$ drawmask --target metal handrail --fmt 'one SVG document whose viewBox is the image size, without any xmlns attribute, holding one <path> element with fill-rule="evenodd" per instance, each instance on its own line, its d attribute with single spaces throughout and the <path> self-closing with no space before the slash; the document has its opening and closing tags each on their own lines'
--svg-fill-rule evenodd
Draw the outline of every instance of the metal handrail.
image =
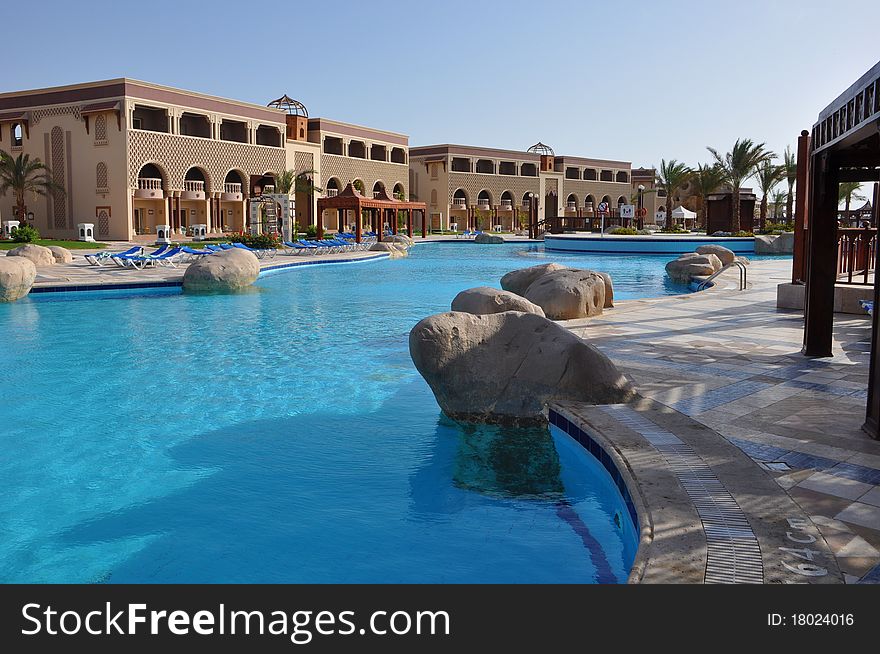
<svg viewBox="0 0 880 654">
<path fill-rule="evenodd" d="M 696 290 L 699 291 L 703 290 L 717 277 L 722 273 L 735 266 L 739 268 L 740 276 L 740 291 L 745 290 L 747 286 L 747 270 L 746 266 L 739 258 L 735 258 L 731 263 L 724 266 L 704 280 L 698 285 Z"/>
</svg>

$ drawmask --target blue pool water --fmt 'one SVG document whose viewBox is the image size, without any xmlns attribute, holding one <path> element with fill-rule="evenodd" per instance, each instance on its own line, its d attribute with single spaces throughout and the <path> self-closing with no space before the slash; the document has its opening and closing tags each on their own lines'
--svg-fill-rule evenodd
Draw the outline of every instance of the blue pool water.
<svg viewBox="0 0 880 654">
<path fill-rule="evenodd" d="M 666 258 L 545 254 L 533 245 L 482 246 L 452 243 L 418 246 L 407 259 L 329 266 L 310 266 L 263 277 L 249 293 L 194 297 L 177 292 L 42 294 L 0 307 L 0 333 L 4 334 L 0 477 L 0 582 L 624 582 L 636 550 L 635 534 L 606 471 L 581 449 L 546 432 L 463 427 L 443 418 L 431 393 L 412 365 L 407 350 L 407 332 L 421 317 L 447 309 L 454 294 L 472 285 L 494 285 L 510 269 L 550 260 L 598 268 L 612 274 L 618 299 L 685 292 L 662 275 Z"/>
</svg>

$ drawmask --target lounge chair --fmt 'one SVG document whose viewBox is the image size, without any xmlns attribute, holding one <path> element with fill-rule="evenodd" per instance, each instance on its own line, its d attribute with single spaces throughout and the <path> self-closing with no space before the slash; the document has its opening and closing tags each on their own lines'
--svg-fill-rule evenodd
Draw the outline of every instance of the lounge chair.
<svg viewBox="0 0 880 654">
<path fill-rule="evenodd" d="M 193 260 L 216 253 L 215 251 L 210 249 L 204 249 L 202 250 L 194 249 L 188 246 L 182 246 L 180 249 L 182 253 L 182 260 Z"/>
<path fill-rule="evenodd" d="M 118 253 L 104 251 L 93 254 L 89 254 L 83 255 L 88 264 L 102 266 L 103 262 L 115 256 L 128 256 L 143 253 L 143 247 L 139 246 L 134 246 L 128 250 Z"/>
<path fill-rule="evenodd" d="M 111 255 L 110 259 L 119 266 L 122 267 L 127 267 L 135 259 L 142 259 L 146 257 L 153 257 L 160 256 L 170 248 L 167 244 L 161 246 L 153 252 L 148 255 L 140 254 L 124 254 Z"/>
<path fill-rule="evenodd" d="M 138 269 L 143 269 L 150 265 L 154 266 L 159 265 L 168 266 L 176 268 L 177 264 L 175 259 L 181 256 L 182 248 L 177 247 L 163 251 L 158 255 L 154 254 L 150 255 L 130 257 L 129 260 L 131 267 Z"/>
</svg>

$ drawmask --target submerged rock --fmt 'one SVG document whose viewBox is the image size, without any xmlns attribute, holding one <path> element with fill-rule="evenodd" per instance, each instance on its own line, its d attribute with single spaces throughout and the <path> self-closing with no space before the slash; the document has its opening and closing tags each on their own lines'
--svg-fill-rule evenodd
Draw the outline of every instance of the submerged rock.
<svg viewBox="0 0 880 654">
<path fill-rule="evenodd" d="M 376 252 L 387 252 L 391 258 L 398 258 L 408 256 L 408 250 L 405 245 L 398 243 L 382 241 L 383 242 L 377 242 L 370 246 L 369 250 Z"/>
<path fill-rule="evenodd" d="M 509 311 L 517 311 L 537 314 L 543 317 L 545 312 L 538 306 L 524 298 L 511 292 L 500 290 L 490 287 L 477 287 L 460 292 L 454 299 L 451 306 L 452 311 L 464 312 L 474 314 L 491 314 Z"/>
<path fill-rule="evenodd" d="M 605 285 L 607 281 L 600 274 L 590 270 L 564 269 L 554 271 L 541 276 L 530 285 L 523 296 L 528 300 L 541 307 L 547 317 L 556 320 L 567 320 L 600 315 L 606 305 Z"/>
<path fill-rule="evenodd" d="M 36 267 L 30 259 L 23 257 L 1 257 L 0 262 L 0 302 L 12 302 L 25 296 L 30 292 L 36 277 Z"/>
<path fill-rule="evenodd" d="M 568 400 L 599 404 L 626 402 L 634 396 L 632 386 L 605 355 L 558 324 L 534 314 L 517 312 L 477 315 L 459 312 L 448 312 L 424 318 L 412 329 L 409 339 L 410 353 L 416 367 L 429 384 L 440 406 L 449 417 L 459 421 L 527 426 L 545 423 L 544 407 L 551 400 Z"/>
<path fill-rule="evenodd" d="M 253 253 L 239 248 L 234 248 L 203 257 L 188 266 L 183 278 L 183 287 L 185 291 L 198 292 L 227 292 L 240 290 L 253 284 L 259 276 L 260 268 L 259 261 Z"/>
</svg>

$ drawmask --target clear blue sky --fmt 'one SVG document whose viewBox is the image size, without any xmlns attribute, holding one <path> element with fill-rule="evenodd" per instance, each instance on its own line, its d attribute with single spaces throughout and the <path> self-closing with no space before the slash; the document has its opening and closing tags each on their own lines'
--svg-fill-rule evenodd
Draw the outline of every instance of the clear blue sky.
<svg viewBox="0 0 880 654">
<path fill-rule="evenodd" d="M 819 110 L 880 59 L 880 0 L 675 1 L 535 1 L 349 2 L 271 3 L 166 1 L 73 3 L 50 0 L 34 6 L 39 38 L 31 30 L 4 29 L 4 62 L 0 90 L 9 91 L 124 76 L 262 104 L 286 92 L 306 104 L 311 114 L 409 134 L 411 146 L 446 142 L 523 149 L 540 139 L 559 153 L 631 160 L 635 166 L 658 164 L 661 158 L 676 158 L 692 165 L 707 160 L 706 144 L 726 151 L 738 136 L 760 140 L 779 153 L 805 128 L 809 130 Z M 31 23 L 32 10 L 25 8 L 21 19 Z"/>
</svg>

